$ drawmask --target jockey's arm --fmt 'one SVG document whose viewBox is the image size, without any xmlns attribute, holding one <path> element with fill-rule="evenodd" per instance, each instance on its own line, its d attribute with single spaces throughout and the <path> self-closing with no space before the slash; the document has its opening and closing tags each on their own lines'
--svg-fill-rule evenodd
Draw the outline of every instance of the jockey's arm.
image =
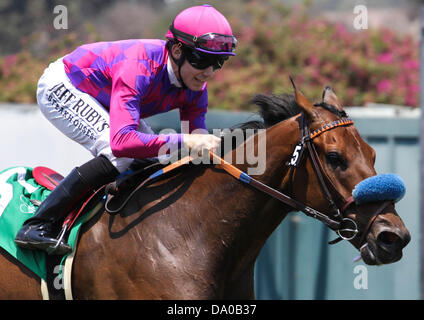
<svg viewBox="0 0 424 320">
<path fill-rule="evenodd" d="M 140 117 L 139 107 L 140 103 L 138 92 L 127 84 L 124 77 L 120 77 L 115 80 L 110 109 L 110 144 L 112 152 L 116 157 L 139 158 L 139 159 L 155 157 L 159 156 L 164 149 L 164 144 L 166 150 L 175 150 L 183 146 L 191 150 L 211 149 L 219 146 L 220 140 L 219 138 L 209 134 L 151 134 L 139 132 L 138 128 Z M 204 122 L 204 114 L 207 109 L 200 109 L 192 114 L 192 109 L 187 108 L 181 115 L 181 120 L 188 120 L 191 132 L 195 129 L 206 129 Z"/>
<path fill-rule="evenodd" d="M 208 133 L 205 122 L 205 118 L 207 110 L 208 99 L 206 90 L 196 101 L 180 109 L 180 116 L 183 138 L 184 147 L 190 150 L 200 150 L 205 149 L 209 150 L 219 147 L 221 139 Z"/>
<path fill-rule="evenodd" d="M 110 145 L 113 155 L 117 157 L 137 158 L 141 159 L 154 157 L 158 156 L 162 146 L 166 145 L 170 150 L 174 150 L 182 144 L 182 134 L 152 134 L 139 132 L 138 129 L 140 118 L 140 93 L 133 86 L 134 81 L 131 77 L 131 72 L 122 70 L 120 76 L 116 76 L 113 80 L 110 107 Z"/>
</svg>

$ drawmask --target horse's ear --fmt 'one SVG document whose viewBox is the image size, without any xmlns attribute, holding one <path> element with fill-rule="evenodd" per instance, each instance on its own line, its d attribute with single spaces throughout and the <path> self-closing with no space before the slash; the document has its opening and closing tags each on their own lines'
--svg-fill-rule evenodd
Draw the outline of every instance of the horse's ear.
<svg viewBox="0 0 424 320">
<path fill-rule="evenodd" d="M 325 103 L 332 105 L 336 107 L 340 110 L 342 110 L 342 108 L 341 104 L 338 99 L 336 95 L 330 86 L 326 86 L 323 92 L 322 99 Z"/>
<path fill-rule="evenodd" d="M 293 79 L 290 75 L 290 80 L 293 86 L 295 93 L 295 97 L 296 101 L 299 106 L 305 113 L 310 120 L 313 121 L 318 118 L 318 113 L 312 102 L 311 102 L 303 95 L 301 91 L 297 89 Z"/>
</svg>

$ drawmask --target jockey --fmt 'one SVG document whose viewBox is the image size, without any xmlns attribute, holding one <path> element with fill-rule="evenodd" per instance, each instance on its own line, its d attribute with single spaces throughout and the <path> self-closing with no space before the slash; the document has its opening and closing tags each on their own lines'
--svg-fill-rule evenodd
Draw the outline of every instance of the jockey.
<svg viewBox="0 0 424 320">
<path fill-rule="evenodd" d="M 70 245 L 63 241 L 57 245 L 58 222 L 87 193 L 115 180 L 119 174 L 127 170 L 134 159 L 157 157 L 164 148 L 172 150 L 184 147 L 190 150 L 212 149 L 219 146 L 220 138 L 207 133 L 205 119 L 208 103 L 206 83 L 230 56 L 235 55 L 236 39 L 226 18 L 210 5 L 189 7 L 177 15 L 166 34 L 167 41 L 141 39 L 93 43 L 80 46 L 74 51 L 50 64 L 38 82 L 37 102 L 45 117 L 65 135 L 82 145 L 92 153 L 94 158 L 86 163 L 73 169 L 40 206 L 34 216 L 25 222 L 15 238 L 15 243 L 22 248 L 46 250 L 49 254 L 65 254 L 71 251 Z M 180 134 L 155 134 L 143 118 L 179 108 L 180 120 L 185 122 L 188 129 Z"/>
</svg>

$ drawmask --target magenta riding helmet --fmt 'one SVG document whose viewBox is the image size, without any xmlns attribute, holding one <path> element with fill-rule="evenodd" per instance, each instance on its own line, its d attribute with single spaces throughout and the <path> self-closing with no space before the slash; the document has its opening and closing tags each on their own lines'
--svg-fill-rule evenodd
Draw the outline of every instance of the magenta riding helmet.
<svg viewBox="0 0 424 320">
<path fill-rule="evenodd" d="M 225 17 L 218 11 L 210 5 L 206 5 L 190 7 L 184 10 L 176 16 L 167 33 L 165 38 L 177 40 L 194 49 L 208 54 L 225 55 L 235 55 L 235 49 L 237 45 L 237 41 L 233 34 L 229 23 Z"/>
</svg>

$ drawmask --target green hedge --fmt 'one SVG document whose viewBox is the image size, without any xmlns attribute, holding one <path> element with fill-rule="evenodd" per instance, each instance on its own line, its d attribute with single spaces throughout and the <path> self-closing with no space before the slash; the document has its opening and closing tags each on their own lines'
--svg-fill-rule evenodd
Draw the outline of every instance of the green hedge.
<svg viewBox="0 0 424 320">
<path fill-rule="evenodd" d="M 389 30 L 350 30 L 342 24 L 337 24 L 307 16 L 306 6 L 297 6 L 292 9 L 282 5 L 280 1 L 240 1 L 236 4 L 230 3 L 219 8 L 225 12 L 239 41 L 237 56 L 230 59 L 222 70 L 216 72 L 215 79 L 209 82 L 210 107 L 236 110 L 249 109 L 248 100 L 256 93 L 273 93 L 290 92 L 291 88 L 288 76 L 292 75 L 303 92 L 314 101 L 320 98 L 324 86 L 328 84 L 334 89 L 344 105 L 363 105 L 369 102 L 414 106 L 419 105 L 419 74 L 418 45 L 411 37 L 397 34 Z M 83 40 L 73 33 L 68 33 L 59 41 L 54 41 L 40 53 L 34 54 L 31 49 L 38 40 L 36 36 L 28 39 L 24 50 L 16 54 L 0 58 L 0 101 L 19 102 L 35 102 L 36 84 L 46 65 L 84 42 L 102 40 L 92 29 Z"/>
<path fill-rule="evenodd" d="M 303 92 L 312 99 L 316 100 L 320 98 L 324 86 L 328 84 L 334 89 L 344 105 L 353 105 L 360 106 L 370 102 L 415 106 L 419 105 L 419 74 L 418 45 L 411 37 L 397 34 L 389 30 L 373 30 L 349 31 L 346 26 L 307 16 L 305 7 L 299 6 L 289 9 L 276 1 L 267 5 L 260 1 L 251 1 L 236 15 L 232 16 L 231 22 L 239 41 L 237 56 L 231 59 L 227 66 L 216 74 L 217 81 L 211 82 L 209 86 L 211 104 L 227 109 L 248 108 L 246 101 L 255 93 L 286 92 L 292 90 L 288 77 L 292 75 Z"/>
</svg>

